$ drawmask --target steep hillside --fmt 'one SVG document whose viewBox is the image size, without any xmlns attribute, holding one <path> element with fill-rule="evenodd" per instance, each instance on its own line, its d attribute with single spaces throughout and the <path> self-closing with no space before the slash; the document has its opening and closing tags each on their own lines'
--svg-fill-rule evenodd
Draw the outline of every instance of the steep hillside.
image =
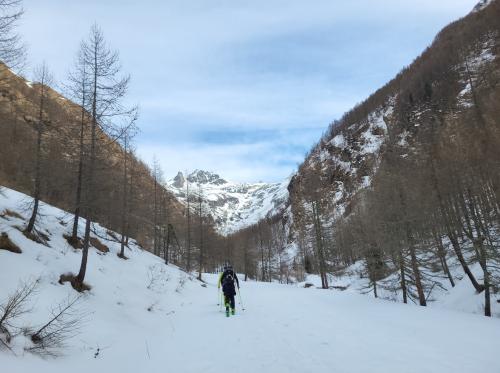
<svg viewBox="0 0 500 373">
<path fill-rule="evenodd" d="M 499 31 L 493 20 L 499 13 L 499 1 L 481 1 L 467 18 L 456 22 L 444 29 L 436 38 L 433 44 L 411 65 L 400 73 L 397 77 L 339 120 L 332 124 L 328 133 L 311 151 L 290 183 L 290 201 L 296 212 L 301 209 L 304 199 L 310 199 L 310 183 L 320 185 L 321 193 L 331 207 L 332 217 L 347 214 L 353 209 L 350 204 L 359 190 L 369 187 L 387 148 L 387 140 L 394 141 L 400 148 L 402 153 L 424 151 L 417 137 L 432 125 L 433 115 L 439 112 L 440 116 L 466 117 L 474 105 L 470 77 L 477 90 L 482 87 L 487 90 L 480 93 L 488 101 L 484 108 L 490 111 L 487 116 L 493 115 L 498 108 L 494 98 L 498 93 L 498 77 L 500 73 L 499 42 Z"/>
<path fill-rule="evenodd" d="M 406 304 L 410 299 L 425 307 L 434 289 L 455 287 L 454 279 L 465 275 L 478 293 L 484 294 L 484 314 L 492 315 L 491 297 L 499 290 L 499 250 L 500 142 L 500 21 L 500 0 L 480 3 L 469 15 L 445 28 L 426 51 L 394 79 L 331 126 L 327 133 L 308 155 L 289 185 L 290 199 L 293 221 L 291 240 L 299 243 L 300 261 L 322 274 L 322 287 L 328 287 L 328 272 L 337 272 L 360 260 L 364 263 L 360 275 L 368 278 L 366 290 L 380 296 L 385 288 L 397 293 Z M 457 258 L 463 274 L 451 272 L 449 263 Z M 473 273 L 470 265 L 475 265 L 479 272 Z"/>
<path fill-rule="evenodd" d="M 107 360 L 110 355 L 123 353 L 125 346 L 136 345 L 125 355 L 134 356 L 138 345 L 142 350 L 161 325 L 166 334 L 171 332 L 171 327 L 163 327 L 184 310 L 184 305 L 190 302 L 191 297 L 197 297 L 208 291 L 201 283 L 174 265 L 169 265 L 131 239 L 125 251 L 128 261 L 116 257 L 120 250 L 119 234 L 97 224 L 93 224 L 92 243 L 89 253 L 87 276 L 86 281 L 91 289 L 82 295 L 76 292 L 68 283 L 61 285 L 59 281 L 61 275 L 78 270 L 82 253 L 70 246 L 64 237 L 71 232 L 72 214 L 44 203 L 40 205 L 43 216 L 37 228 L 46 236 L 46 242 L 38 243 L 26 238 L 21 231 L 28 218 L 23 207 L 33 200 L 28 196 L 3 187 L 0 190 L 0 236 L 7 239 L 19 249 L 15 252 L 7 250 L 4 239 L 0 239 L 0 305 L 4 306 L 9 297 L 24 285 L 36 283 L 35 291 L 28 297 L 25 307 L 27 311 L 5 324 L 12 338 L 9 343 L 10 351 L 0 344 L 0 361 L 4 370 L 11 372 L 25 372 L 27 366 L 36 365 L 42 371 L 47 371 L 49 365 L 55 361 L 49 357 L 64 356 L 55 366 L 69 364 L 72 359 L 85 356 L 79 364 L 99 361 L 107 366 L 101 359 Z M 53 325 L 47 330 L 63 338 L 58 342 L 50 340 L 40 344 L 32 343 L 28 331 L 42 326 L 62 307 L 79 298 L 78 302 L 61 319 L 62 323 L 72 321 L 66 330 L 57 329 L 62 324 Z M 8 337 L 4 330 L 0 328 L 0 341 L 4 342 Z M 86 223 L 82 220 L 78 228 L 83 233 Z M 149 347 L 153 352 L 157 349 L 151 339 Z"/>
<path fill-rule="evenodd" d="M 36 131 L 39 119 L 40 85 L 29 81 L 15 74 L 0 63 L 0 183 L 23 193 L 32 194 L 36 154 Z M 77 179 L 82 111 L 81 107 L 48 86 L 48 94 L 44 103 L 42 132 L 41 177 L 41 199 L 67 210 L 74 210 Z M 103 224 L 116 230 L 120 230 L 120 218 L 118 212 L 123 200 L 123 165 L 124 151 L 116 133 L 108 134 L 102 128 L 98 127 L 97 157 L 98 167 L 95 175 L 98 187 L 93 198 L 94 219 Z M 134 222 L 130 226 L 132 236 L 148 244 L 153 237 L 150 203 L 153 199 L 155 181 L 148 166 L 132 154 L 128 154 L 128 181 L 134 184 L 130 191 L 135 196 L 130 196 L 130 209 L 134 210 L 133 218 Z M 182 223 L 178 218 L 181 214 L 182 206 L 169 194 L 165 198 L 169 203 L 172 221 L 181 227 Z M 84 125 L 84 155 L 89 152 L 90 124 L 88 120 Z M 83 167 L 83 180 L 85 180 L 87 167 Z"/>
<path fill-rule="evenodd" d="M 211 216 L 214 220 L 219 233 L 226 235 L 233 233 L 266 217 L 280 212 L 284 207 L 288 196 L 286 187 L 289 181 L 271 184 L 265 183 L 235 183 L 224 180 L 217 174 L 201 170 L 197 170 L 186 176 L 180 171 L 175 178 L 167 182 L 167 188 L 185 205 L 187 200 L 186 196 L 189 189 L 190 199 L 196 205 L 200 195 L 206 206 L 204 213 Z M 193 205 L 193 209 L 198 208 Z"/>
</svg>

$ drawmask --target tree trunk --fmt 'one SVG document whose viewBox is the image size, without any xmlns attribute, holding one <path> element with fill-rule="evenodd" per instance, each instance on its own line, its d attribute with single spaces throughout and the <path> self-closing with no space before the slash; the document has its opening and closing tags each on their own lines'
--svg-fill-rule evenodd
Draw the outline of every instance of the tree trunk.
<svg viewBox="0 0 500 373">
<path fill-rule="evenodd" d="M 317 203 L 314 201 L 312 205 L 313 209 L 313 216 L 316 235 L 317 254 L 318 258 L 320 275 L 323 289 L 328 289 L 329 285 L 328 284 L 328 280 L 326 270 L 326 266 L 323 249 L 323 241 L 321 229 L 320 223 L 321 225 L 319 214 Z"/>
<path fill-rule="evenodd" d="M 485 248 L 481 238 L 479 238 L 474 241 L 474 245 L 477 245 L 480 253 L 480 263 L 483 270 L 484 283 L 485 299 L 484 311 L 484 315 L 491 318 L 491 307 L 490 284 L 490 278 L 488 269 L 487 264 L 487 256 Z"/>
<path fill-rule="evenodd" d="M 97 51 L 94 52 L 94 69 L 92 109 L 92 122 L 91 137 L 90 158 L 90 162 L 87 179 L 87 197 L 85 209 L 86 209 L 86 222 L 82 253 L 82 258 L 79 272 L 75 280 L 79 285 L 83 284 L 85 278 L 90 238 L 91 222 L 91 218 L 93 211 L 93 203 L 92 198 L 94 198 L 94 171 L 96 156 L 96 142 L 97 120 L 97 86 L 98 80 L 97 73 L 98 59 Z"/>
<path fill-rule="evenodd" d="M 203 229 L 202 208 L 202 200 L 200 195 L 199 202 L 199 217 L 200 233 L 199 231 L 200 237 L 199 258 L 198 280 L 202 281 L 203 260 Z"/>
<path fill-rule="evenodd" d="M 82 181 L 83 177 L 84 147 L 84 143 L 85 111 L 85 91 L 83 94 L 81 116 L 80 136 L 79 143 L 79 159 L 77 180 L 77 184 L 75 200 L 75 208 L 73 225 L 72 234 L 72 241 L 75 242 L 78 240 L 78 226 L 80 214 L 81 203 Z"/>
<path fill-rule="evenodd" d="M 44 97 L 45 94 L 44 81 L 42 80 L 40 88 L 41 92 L 40 93 L 39 115 L 37 127 L 37 136 L 36 159 L 35 172 L 34 195 L 34 205 L 32 213 L 26 231 L 27 233 L 31 233 L 34 228 L 38 211 L 40 195 L 41 183 L 41 155 L 42 133 L 43 119 Z"/>
<path fill-rule="evenodd" d="M 189 188 L 189 183 L 186 178 L 187 183 L 186 184 L 187 211 L 187 226 L 186 247 L 187 252 L 186 271 L 190 273 L 191 267 L 191 240 L 190 233 L 191 229 L 190 224 L 190 209 Z"/>
<path fill-rule="evenodd" d="M 124 149 L 124 160 L 123 179 L 122 184 L 123 182 L 123 193 L 122 206 L 121 229 L 121 233 L 120 252 L 119 257 L 125 259 L 124 247 L 125 249 L 125 237 L 128 236 L 127 227 L 127 218 L 128 206 L 127 208 L 128 199 L 127 201 L 128 195 L 128 181 L 127 168 L 128 146 L 127 137 L 125 134 Z"/>
<path fill-rule="evenodd" d="M 419 302 L 420 306 L 426 306 L 426 302 L 425 295 L 423 290 L 423 286 L 421 280 L 421 276 L 415 251 L 413 244 L 410 244 L 410 248 L 409 248 L 411 259 L 412 268 L 415 279 L 415 286 L 416 284 L 417 291 L 419 298 Z"/>
<path fill-rule="evenodd" d="M 153 225 L 154 229 L 153 236 L 153 250 L 155 255 L 159 256 L 158 243 L 158 237 L 157 226 L 158 226 L 157 215 L 157 166 L 155 162 L 153 173 L 154 173 L 153 178 L 154 176 L 154 204 Z"/>
<path fill-rule="evenodd" d="M 403 296 L 403 302 L 406 304 L 408 300 L 407 297 L 407 290 L 405 272 L 405 268 L 404 257 L 402 252 L 400 252 L 399 255 L 400 278 L 400 285 L 402 290 Z"/>
<path fill-rule="evenodd" d="M 437 246 L 438 254 L 442 268 L 444 272 L 447 276 L 449 280 L 452 287 L 455 287 L 455 283 L 452 275 L 448 266 L 446 256 L 446 252 L 443 245 L 441 237 L 435 232 L 434 233 L 435 241 Z"/>
<path fill-rule="evenodd" d="M 461 249 L 457 239 L 452 233 L 448 233 L 448 238 L 449 238 L 455 253 L 464 271 L 470 280 L 472 284 L 478 293 L 480 293 L 485 290 L 484 286 L 478 283 L 471 271 L 464 257 Z"/>
</svg>

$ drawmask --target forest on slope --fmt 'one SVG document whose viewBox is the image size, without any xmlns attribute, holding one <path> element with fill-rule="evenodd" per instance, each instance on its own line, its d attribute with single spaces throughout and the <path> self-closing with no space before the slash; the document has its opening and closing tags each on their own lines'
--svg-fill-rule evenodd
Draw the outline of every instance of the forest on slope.
<svg viewBox="0 0 500 373">
<path fill-rule="evenodd" d="M 429 48 L 391 81 L 330 126 L 321 139 L 311 150 L 290 183 L 288 207 L 281 213 L 235 234 L 232 238 L 239 253 L 239 264 L 250 274 L 266 281 L 279 280 L 285 282 L 304 279 L 308 273 L 319 273 L 323 288 L 331 287 L 330 274 L 340 274 L 352 264 L 361 261 L 363 265 L 359 275 L 368 279 L 367 291 L 377 296 L 382 289 L 396 293 L 404 303 L 412 301 L 425 306 L 433 289 L 440 287 L 454 287 L 457 279 L 450 271 L 449 261 L 458 262 L 463 275 L 484 298 L 484 315 L 491 315 L 491 294 L 498 294 L 500 285 L 500 124 L 500 0 L 479 4 L 471 13 L 442 30 Z M 470 267 L 480 266 L 479 277 Z"/>
<path fill-rule="evenodd" d="M 190 196 L 191 206 L 183 206 L 168 190 L 158 160 L 148 164 L 135 155 L 134 138 L 140 129 L 137 125 L 138 107 L 126 105 L 133 99 L 127 96 L 131 76 L 121 71 L 119 52 L 110 47 L 101 28 L 94 23 L 87 36 L 82 35 L 83 40 L 66 79 L 61 82 L 54 81 L 49 67 L 44 62 L 29 69 L 35 62 L 27 60 L 27 51 L 17 30 L 18 21 L 23 17 L 22 0 L 0 2 L 0 62 L 0 106 L 0 186 L 8 187 L 35 197 L 34 203 L 26 204 L 25 210 L 31 212 L 31 218 L 24 229 L 26 235 L 36 241 L 44 241 L 38 227 L 43 217 L 38 208 L 40 200 L 75 214 L 74 221 L 67 234 L 68 242 L 78 249 L 83 249 L 81 283 L 84 278 L 85 258 L 88 251 L 93 223 L 99 223 L 119 233 L 124 254 L 130 237 L 136 239 L 143 247 L 164 259 L 189 270 L 214 270 L 226 255 L 226 249 L 214 228 L 213 219 L 204 212 L 205 208 L 199 196 L 194 193 Z M 82 235 L 77 228 L 80 217 L 90 223 Z M 29 78 L 22 77 L 28 71 L 32 71 Z"/>
</svg>

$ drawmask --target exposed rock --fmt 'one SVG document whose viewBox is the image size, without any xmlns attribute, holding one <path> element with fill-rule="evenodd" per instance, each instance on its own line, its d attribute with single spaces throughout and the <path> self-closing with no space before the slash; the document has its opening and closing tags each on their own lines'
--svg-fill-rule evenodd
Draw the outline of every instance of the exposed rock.
<svg viewBox="0 0 500 373">
<path fill-rule="evenodd" d="M 177 188 L 182 188 L 184 187 L 185 179 L 183 173 L 179 171 L 175 178 L 173 179 L 173 183 L 172 185 Z"/>
</svg>

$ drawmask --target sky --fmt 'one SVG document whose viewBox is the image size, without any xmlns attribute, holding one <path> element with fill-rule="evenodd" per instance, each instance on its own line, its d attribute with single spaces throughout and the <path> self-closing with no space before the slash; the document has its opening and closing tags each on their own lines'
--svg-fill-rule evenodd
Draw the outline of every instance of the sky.
<svg viewBox="0 0 500 373">
<path fill-rule="evenodd" d="M 250 1 L 228 0 L 24 0 L 25 13 L 19 30 L 28 45 L 31 68 L 45 60 L 61 88 L 74 60 L 80 41 L 86 38 L 93 23 L 100 25 L 110 46 L 119 51 L 123 70 L 132 77 L 127 103 L 140 106 L 139 133 L 135 140 L 138 155 L 148 164 L 157 158 L 167 179 L 173 178 L 178 171 L 201 169 L 217 172 L 226 179 L 243 182 L 279 182 L 293 173 L 304 158 L 305 154 L 318 140 L 329 124 L 395 76 L 403 67 L 411 63 L 432 41 L 441 28 L 471 11 L 477 0 L 352 0 L 254 0 Z"/>
</svg>

